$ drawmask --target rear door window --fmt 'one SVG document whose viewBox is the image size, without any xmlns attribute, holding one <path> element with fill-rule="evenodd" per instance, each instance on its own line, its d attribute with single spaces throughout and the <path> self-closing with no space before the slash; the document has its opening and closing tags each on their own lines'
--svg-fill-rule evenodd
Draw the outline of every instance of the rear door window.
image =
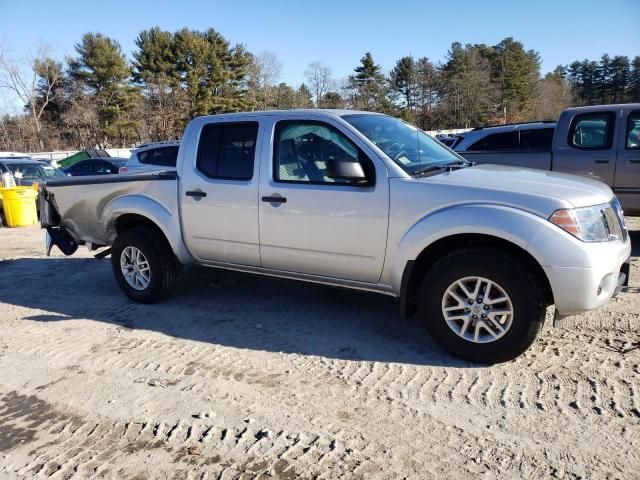
<svg viewBox="0 0 640 480">
<path fill-rule="evenodd" d="M 536 129 L 520 130 L 520 141 L 519 145 L 521 150 L 533 150 L 542 151 L 551 150 L 554 132 L 554 128 L 540 128 Z"/>
<path fill-rule="evenodd" d="M 178 146 L 172 146 L 170 147 L 164 147 L 156 149 L 153 159 L 153 164 L 156 165 L 170 167 L 176 167 L 177 156 L 179 148 Z"/>
<path fill-rule="evenodd" d="M 177 156 L 179 148 L 178 146 L 169 146 L 167 147 L 160 147 L 146 150 L 137 154 L 140 163 L 161 166 L 172 167 L 176 167 Z"/>
<path fill-rule="evenodd" d="M 614 112 L 598 112 L 594 113 L 577 114 L 572 120 L 568 137 L 568 144 L 574 148 L 581 149 L 607 150 L 611 148 L 615 123 L 615 116 Z"/>
<path fill-rule="evenodd" d="M 196 165 L 199 170 L 208 177 L 213 178 L 236 180 L 250 180 L 253 176 L 255 156 L 255 151 L 258 129 L 258 122 L 244 122 L 240 123 L 213 123 L 204 126 L 201 133 L 198 149 Z"/>
<path fill-rule="evenodd" d="M 469 146 L 467 150 L 472 151 L 489 151 L 512 150 L 517 150 L 519 146 L 519 138 L 518 131 L 512 131 L 510 132 L 505 132 L 490 134 L 482 138 Z"/>
</svg>

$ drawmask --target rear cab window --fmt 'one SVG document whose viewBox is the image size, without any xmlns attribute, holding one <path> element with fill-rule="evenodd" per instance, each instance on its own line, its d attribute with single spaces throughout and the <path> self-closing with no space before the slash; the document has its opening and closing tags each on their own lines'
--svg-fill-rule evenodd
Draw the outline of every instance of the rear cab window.
<svg viewBox="0 0 640 480">
<path fill-rule="evenodd" d="M 615 125 L 615 112 L 594 112 L 590 113 L 578 114 L 572 119 L 568 135 L 568 144 L 572 147 L 577 149 L 600 150 L 606 150 L 610 149 L 613 143 L 613 133 Z"/>
<path fill-rule="evenodd" d="M 551 150 L 553 141 L 554 128 L 538 128 L 536 129 L 524 129 L 520 130 L 520 138 L 519 147 L 521 150 L 534 151 L 546 151 Z"/>
<path fill-rule="evenodd" d="M 201 131 L 196 162 L 197 169 L 209 178 L 233 180 L 252 180 L 254 171 L 255 154 L 259 122 L 239 122 L 237 123 L 213 123 L 205 125 Z"/>
</svg>

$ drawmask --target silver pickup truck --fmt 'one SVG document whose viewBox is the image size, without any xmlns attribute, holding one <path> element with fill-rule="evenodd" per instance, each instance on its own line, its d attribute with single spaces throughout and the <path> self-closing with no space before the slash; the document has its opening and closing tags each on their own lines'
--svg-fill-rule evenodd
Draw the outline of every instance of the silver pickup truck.
<svg viewBox="0 0 640 480">
<path fill-rule="evenodd" d="M 547 122 L 536 122 L 480 128 L 458 136 L 452 143 L 452 148 L 467 159 L 480 164 L 486 163 L 519 166 L 582 175 L 599 180 L 611 187 L 618 197 L 626 215 L 640 215 L 640 104 L 631 104 L 609 105 L 570 108 L 563 111 L 557 123 Z"/>
<path fill-rule="evenodd" d="M 504 166 L 475 166 L 409 124 L 388 116 L 364 112 L 321 110 L 296 110 L 217 115 L 194 119 L 186 128 L 179 150 L 176 170 L 136 175 L 70 178 L 41 185 L 42 226 L 47 229 L 48 241 L 70 255 L 82 243 L 102 257 L 109 254 L 116 279 L 124 293 L 138 303 L 162 301 L 174 287 L 179 266 L 190 263 L 382 293 L 398 298 L 403 316 L 417 313 L 435 339 L 451 353 L 476 362 L 491 363 L 512 359 L 527 349 L 543 325 L 546 307 L 554 303 L 558 316 L 577 314 L 606 303 L 627 282 L 631 247 L 619 202 L 605 183 L 580 177 Z"/>
</svg>

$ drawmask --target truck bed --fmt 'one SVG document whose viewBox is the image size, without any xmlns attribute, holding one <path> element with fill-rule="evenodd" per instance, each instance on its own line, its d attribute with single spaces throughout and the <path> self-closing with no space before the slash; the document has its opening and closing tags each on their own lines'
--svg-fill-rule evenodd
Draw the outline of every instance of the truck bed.
<svg viewBox="0 0 640 480">
<path fill-rule="evenodd" d="M 151 204 L 171 215 L 177 213 L 177 173 L 173 171 L 159 171 L 145 174 L 128 174 L 73 177 L 45 182 L 40 188 L 41 225 L 48 230 L 57 229 L 69 235 L 76 244 L 90 243 L 96 246 L 112 245 L 117 233 L 114 226 L 107 221 L 124 204 L 130 204 L 132 200 Z M 169 186 L 166 182 L 173 182 L 173 187 Z"/>
</svg>

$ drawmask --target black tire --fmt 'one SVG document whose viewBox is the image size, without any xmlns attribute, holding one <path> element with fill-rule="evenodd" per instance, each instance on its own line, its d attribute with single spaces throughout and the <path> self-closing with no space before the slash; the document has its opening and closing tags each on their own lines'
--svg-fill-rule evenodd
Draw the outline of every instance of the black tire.
<svg viewBox="0 0 640 480">
<path fill-rule="evenodd" d="M 544 322 L 546 306 L 544 295 L 539 282 L 521 259 L 514 255 L 491 247 L 477 247 L 458 250 L 439 260 L 427 273 L 422 284 L 419 313 L 433 338 L 445 349 L 456 356 L 469 361 L 487 364 L 498 363 L 514 359 L 528 349 L 535 339 Z M 498 284 L 506 293 L 510 299 L 513 310 L 511 325 L 504 335 L 488 343 L 477 343 L 463 338 L 449 327 L 443 313 L 443 298 L 448 288 L 456 281 L 466 277 L 484 277 Z"/>
<path fill-rule="evenodd" d="M 168 297 L 174 288 L 177 274 L 177 261 L 167 241 L 161 233 L 150 227 L 137 227 L 125 231 L 118 235 L 112 247 L 111 260 L 114 275 L 122 291 L 130 298 L 136 302 L 143 303 L 155 303 Z M 134 247 L 141 251 L 148 261 L 150 274 L 148 286 L 141 290 L 134 289 L 126 280 L 121 268 L 120 261 L 122 253 L 127 247 Z"/>
</svg>

